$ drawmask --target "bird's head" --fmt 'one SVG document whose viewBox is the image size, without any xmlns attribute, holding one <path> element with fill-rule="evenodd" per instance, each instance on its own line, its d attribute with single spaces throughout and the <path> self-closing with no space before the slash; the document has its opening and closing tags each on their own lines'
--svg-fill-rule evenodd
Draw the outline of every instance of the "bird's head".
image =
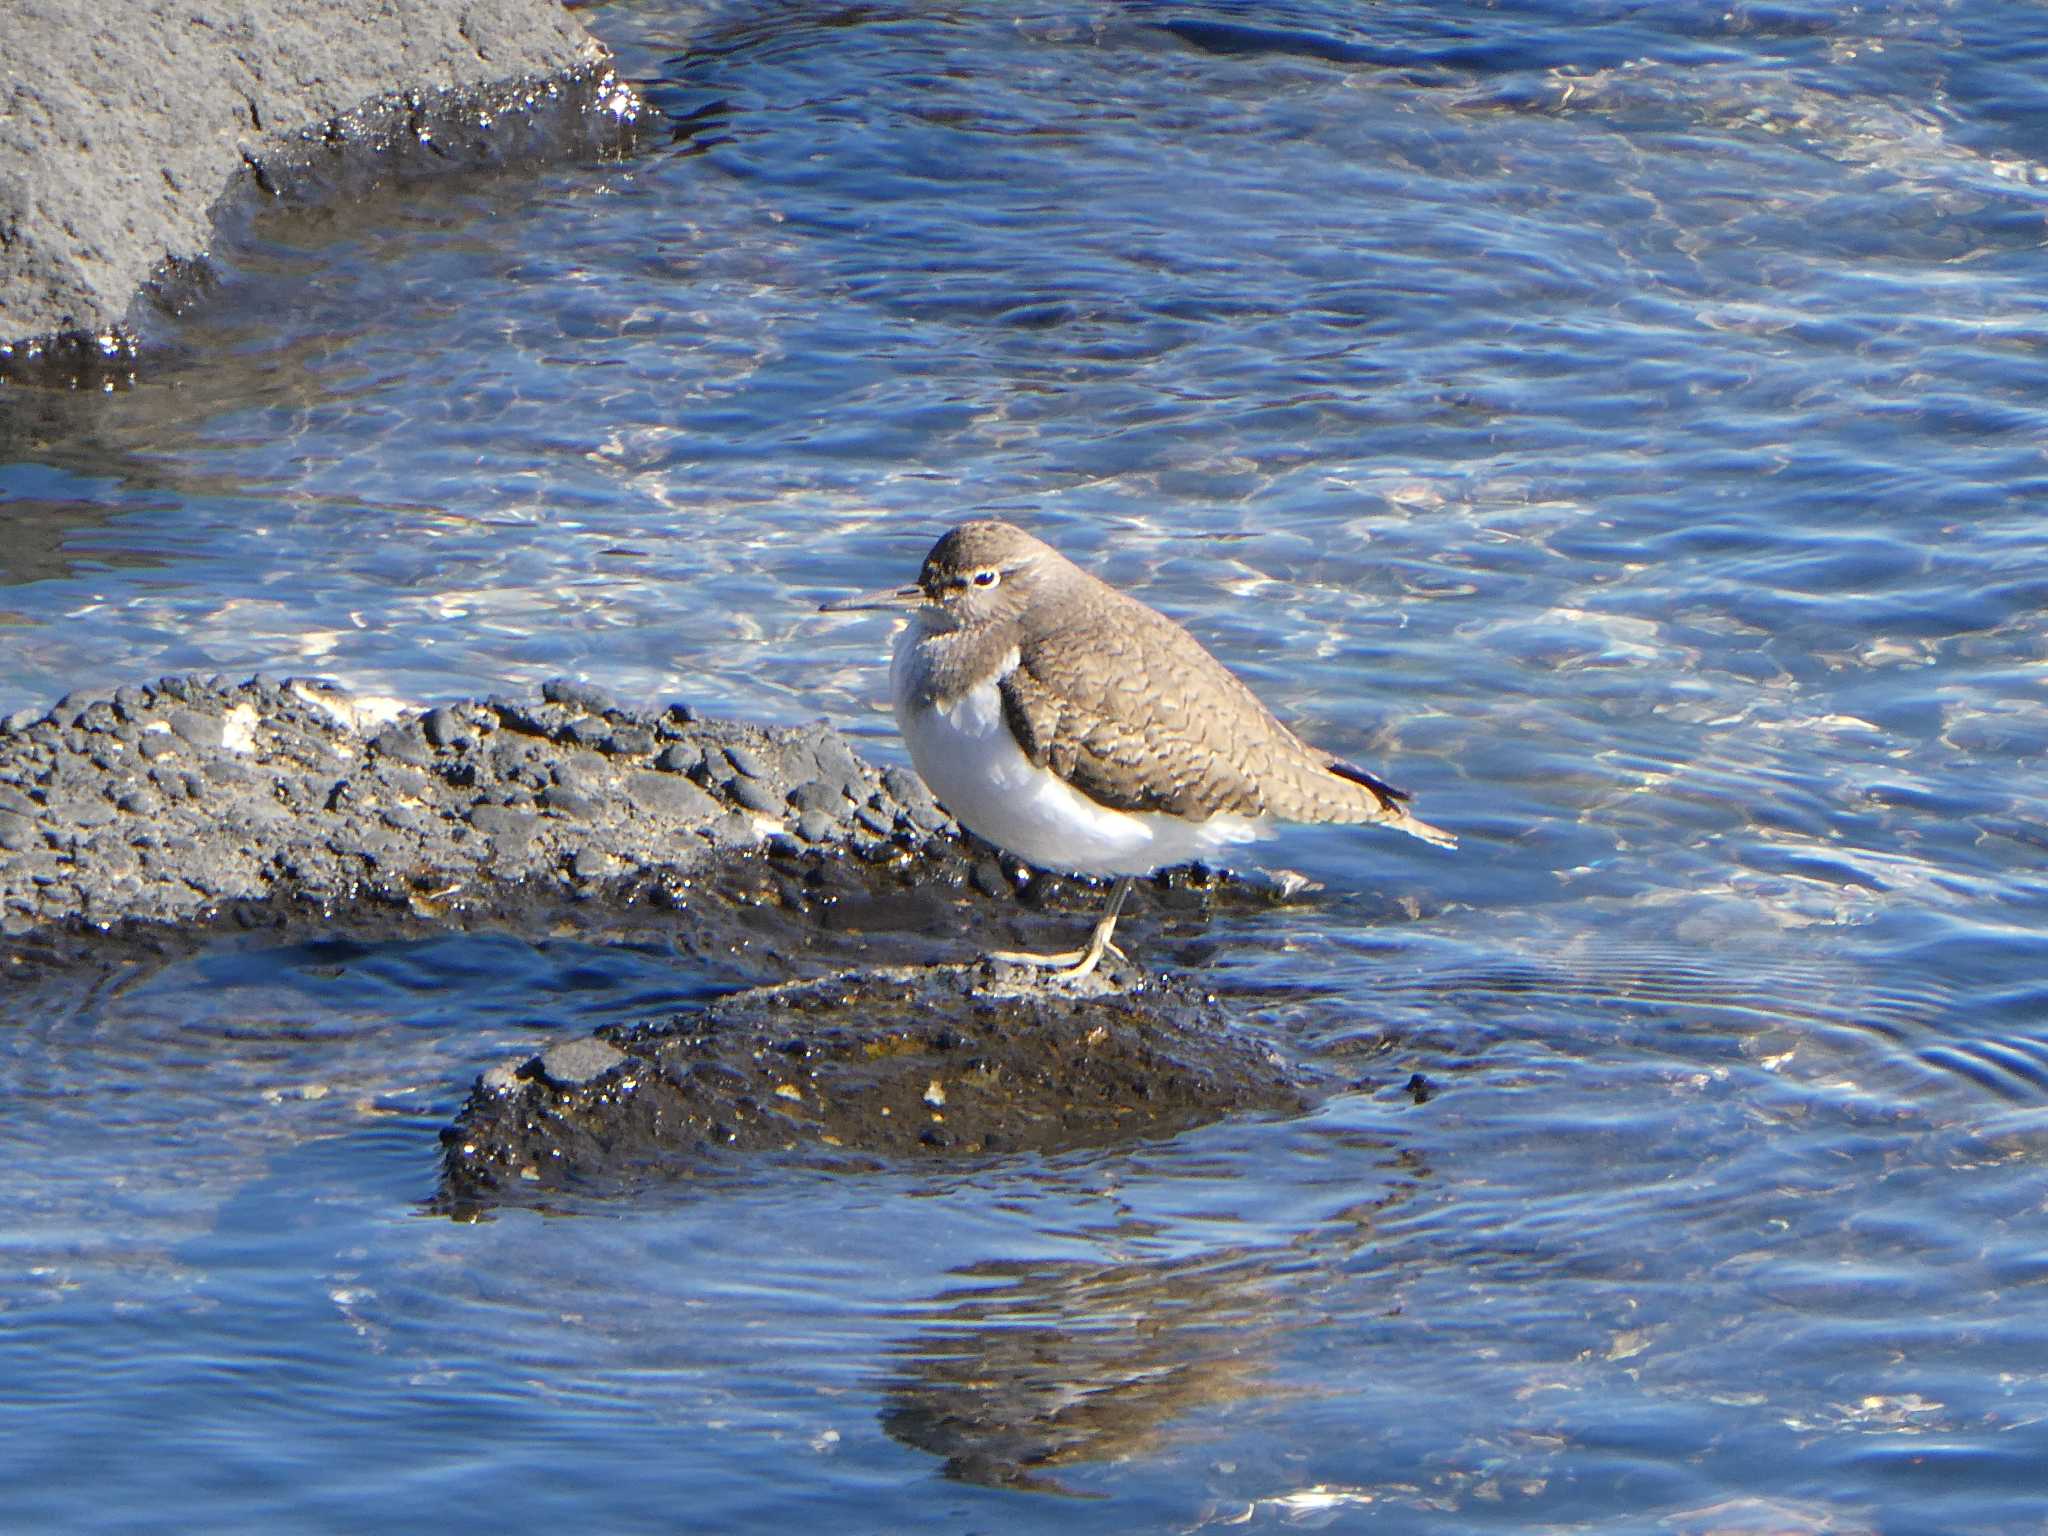
<svg viewBox="0 0 2048 1536">
<path fill-rule="evenodd" d="M 1016 621 L 1037 593 L 1073 568 L 1051 547 L 1014 526 L 997 520 L 968 521 L 945 534 L 926 556 L 915 585 L 861 594 L 823 604 L 821 611 L 834 612 L 867 609 L 891 609 L 910 612 L 933 631 L 979 628 Z"/>
</svg>

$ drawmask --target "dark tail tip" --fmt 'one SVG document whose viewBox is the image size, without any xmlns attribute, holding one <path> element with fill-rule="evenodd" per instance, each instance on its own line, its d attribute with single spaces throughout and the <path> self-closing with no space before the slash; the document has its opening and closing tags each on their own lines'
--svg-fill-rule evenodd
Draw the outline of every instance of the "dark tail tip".
<svg viewBox="0 0 2048 1536">
<path fill-rule="evenodd" d="M 1387 811 L 1395 811 L 1412 798 L 1408 793 L 1389 784 L 1363 769 L 1344 761 L 1333 758 L 1326 764 L 1329 770 L 1338 776 L 1361 785 L 1371 791 Z"/>
</svg>

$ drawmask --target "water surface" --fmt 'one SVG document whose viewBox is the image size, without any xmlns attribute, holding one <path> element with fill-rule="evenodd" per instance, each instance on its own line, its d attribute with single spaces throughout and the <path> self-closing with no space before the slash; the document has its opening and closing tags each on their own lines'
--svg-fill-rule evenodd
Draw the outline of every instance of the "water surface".
<svg viewBox="0 0 2048 1536">
<path fill-rule="evenodd" d="M 1010 516 L 1187 622 L 1308 735 L 1387 774 L 1465 843 L 1455 857 L 1361 832 L 1291 832 L 1265 852 L 1324 884 L 1315 902 L 1221 919 L 1203 967 L 1261 1028 L 1354 1069 L 1362 1086 L 1302 1122 L 1230 1124 L 1137 1152 L 962 1173 L 744 1179 L 629 1208 L 455 1226 L 421 1217 L 441 1125 L 477 1069 L 563 1030 L 661 1012 L 707 984 L 646 938 L 470 934 L 325 950 L 248 940 L 23 998 L 9 1016 L 0 1132 L 20 1173 L 0 1289 L 0 1500 L 33 1527 L 356 1528 L 378 1507 L 414 1523 L 1002 1528 L 2022 1532 L 2048 1513 L 2041 1164 L 2048 1127 L 2048 533 L 2044 533 L 2048 23 L 2012 5 L 1012 5 L 712 10 L 645 0 L 583 11 L 677 128 L 631 162 L 470 180 L 262 224 L 222 301 L 179 332 L 208 362 L 111 397 L 0 400 L 0 707 L 176 670 L 304 672 L 424 702 L 584 674 L 623 696 L 788 723 L 826 715 L 900 757 L 880 704 L 883 626 L 814 616 L 819 598 L 904 577 L 939 531 L 968 513 Z"/>
</svg>

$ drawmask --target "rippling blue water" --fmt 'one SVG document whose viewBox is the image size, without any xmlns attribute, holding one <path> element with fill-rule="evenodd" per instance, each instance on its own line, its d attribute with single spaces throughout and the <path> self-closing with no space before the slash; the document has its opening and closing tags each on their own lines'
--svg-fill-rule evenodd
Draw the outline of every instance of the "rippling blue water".
<svg viewBox="0 0 2048 1536">
<path fill-rule="evenodd" d="M 2048 431 L 2048 18 L 2011 3 L 1785 4 L 694 6 L 647 1 L 584 11 L 678 128 L 631 162 L 474 181 L 264 225 L 223 301 L 181 330 L 208 363 L 102 400 L 0 399 L 0 708 L 173 670 L 312 672 L 425 701 L 581 672 L 629 699 L 858 726 L 888 756 L 877 626 L 815 618 L 818 598 L 897 577 L 963 512 L 1009 515 L 1190 624 L 1308 734 L 1387 773 L 1465 843 L 1454 859 L 1354 832 L 1290 834 L 1272 852 L 1328 888 L 1317 904 L 1222 921 L 1212 971 L 1248 1015 L 1381 1082 L 1427 1073 L 1435 1099 L 1361 1089 L 1298 1124 L 1233 1124 L 1140 1152 L 942 1178 L 767 1179 L 633 1210 L 454 1227 L 417 1217 L 442 1123 L 477 1068 L 554 1031 L 659 1012 L 702 985 L 644 948 L 475 937 L 332 952 L 229 947 L 18 1013 L 0 1039 L 16 1208 L 0 1221 L 0 1499 L 27 1527 L 352 1528 L 377 1509 L 422 1526 L 1000 1528 L 2036 1532 L 2048 1517 L 2048 1263 L 2041 1163 L 2048 1154 L 2048 528 L 2039 514 Z"/>
</svg>

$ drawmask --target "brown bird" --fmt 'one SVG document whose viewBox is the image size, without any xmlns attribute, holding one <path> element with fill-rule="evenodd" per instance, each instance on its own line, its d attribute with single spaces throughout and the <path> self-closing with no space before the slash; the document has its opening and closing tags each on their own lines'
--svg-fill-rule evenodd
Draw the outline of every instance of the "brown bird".
<svg viewBox="0 0 2048 1536">
<path fill-rule="evenodd" d="M 1034 866 L 1077 874 L 1121 876 L 1085 948 L 1057 955 L 996 954 L 1000 960 L 1063 967 L 1066 976 L 1086 976 L 1111 951 L 1114 927 L 1133 878 L 1256 839 L 1280 822 L 1382 824 L 1448 849 L 1456 839 L 1411 814 L 1406 793 L 1298 737 L 1181 625 L 1085 572 L 1042 541 L 1003 521 L 972 521 L 946 532 L 926 557 L 915 585 L 839 599 L 820 610 L 892 609 L 909 614 L 890 668 L 893 709 L 914 763 L 941 803 L 970 831 Z"/>
</svg>

